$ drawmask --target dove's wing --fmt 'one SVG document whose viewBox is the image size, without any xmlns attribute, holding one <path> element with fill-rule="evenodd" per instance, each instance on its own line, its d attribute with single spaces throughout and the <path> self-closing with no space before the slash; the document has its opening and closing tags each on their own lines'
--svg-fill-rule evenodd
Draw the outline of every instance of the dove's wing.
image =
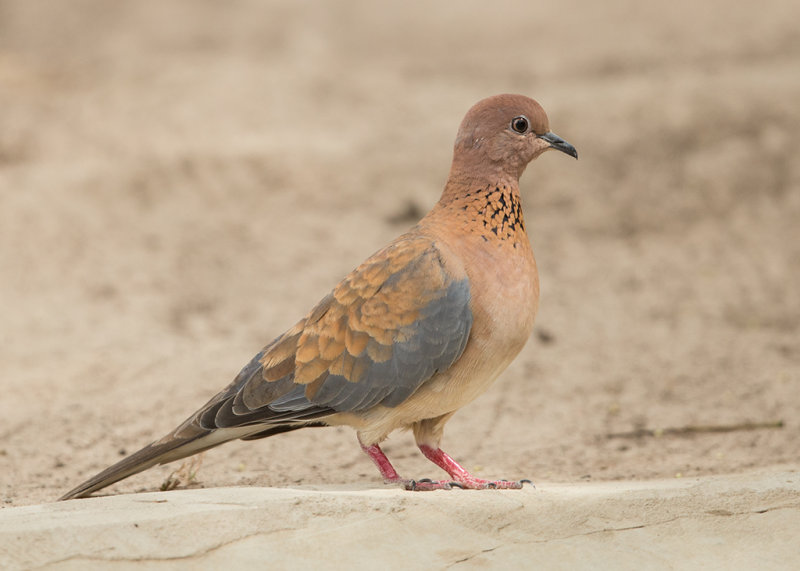
<svg viewBox="0 0 800 571">
<path fill-rule="evenodd" d="M 336 412 L 358 412 L 379 404 L 389 407 L 399 405 L 437 372 L 449 368 L 463 352 L 471 329 L 470 290 L 466 276 L 454 277 L 444 266 L 440 252 L 429 238 L 400 239 L 370 258 L 349 275 L 298 324 L 265 348 L 242 371 L 232 384 L 195 415 L 194 420 L 205 429 L 236 427 L 251 424 L 305 422 Z"/>
<path fill-rule="evenodd" d="M 376 405 L 395 407 L 405 400 L 433 375 L 450 367 L 464 351 L 472 325 L 469 282 L 463 271 L 458 275 L 445 265 L 442 254 L 432 239 L 405 235 L 368 259 L 351 273 L 302 320 L 259 352 L 230 384 L 172 433 L 125 459 L 65 495 L 63 499 L 85 495 L 156 464 L 172 461 L 236 438 L 257 438 L 324 421 L 325 417 L 341 412 L 360 412 Z"/>
</svg>

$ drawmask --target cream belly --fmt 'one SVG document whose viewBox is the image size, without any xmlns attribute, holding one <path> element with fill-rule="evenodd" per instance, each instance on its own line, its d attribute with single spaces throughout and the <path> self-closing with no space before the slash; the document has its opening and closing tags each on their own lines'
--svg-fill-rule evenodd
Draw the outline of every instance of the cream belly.
<svg viewBox="0 0 800 571">
<path fill-rule="evenodd" d="M 483 394 L 517 355 L 527 341 L 527 337 L 506 345 L 496 342 L 486 345 L 471 339 L 459 361 L 447 371 L 437 374 L 418 389 L 412 396 L 396 407 L 377 406 L 359 413 L 342 413 L 325 419 L 326 423 L 333 425 L 348 425 L 358 429 L 363 442 L 375 443 L 383 440 L 390 433 L 399 428 L 407 428 L 418 421 L 435 418 L 454 412 Z"/>
</svg>

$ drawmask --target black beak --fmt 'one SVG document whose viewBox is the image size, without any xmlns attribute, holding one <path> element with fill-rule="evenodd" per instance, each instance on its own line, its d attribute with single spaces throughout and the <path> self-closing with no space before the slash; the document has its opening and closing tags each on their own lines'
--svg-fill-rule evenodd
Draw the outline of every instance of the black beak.
<svg viewBox="0 0 800 571">
<path fill-rule="evenodd" d="M 538 135 L 537 137 L 546 141 L 550 144 L 550 147 L 565 153 L 577 159 L 578 157 L 578 153 L 574 146 L 569 143 L 552 132 L 548 132 L 542 135 Z"/>
</svg>

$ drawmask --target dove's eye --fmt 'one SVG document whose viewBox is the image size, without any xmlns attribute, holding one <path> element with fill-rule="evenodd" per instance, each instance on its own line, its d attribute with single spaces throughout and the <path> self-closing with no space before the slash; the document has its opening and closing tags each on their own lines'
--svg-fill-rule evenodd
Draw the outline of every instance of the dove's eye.
<svg viewBox="0 0 800 571">
<path fill-rule="evenodd" d="M 529 122 L 527 118 L 523 115 L 514 118 L 511 122 L 511 127 L 514 131 L 518 133 L 523 134 L 528 131 L 529 127 Z"/>
</svg>

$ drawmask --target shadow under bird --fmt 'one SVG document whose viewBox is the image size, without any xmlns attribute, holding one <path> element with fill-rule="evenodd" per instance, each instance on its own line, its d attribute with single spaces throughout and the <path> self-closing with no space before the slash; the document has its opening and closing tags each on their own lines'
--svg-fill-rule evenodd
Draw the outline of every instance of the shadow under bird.
<svg viewBox="0 0 800 571">
<path fill-rule="evenodd" d="M 439 202 L 416 225 L 354 269 L 300 321 L 261 350 L 224 389 L 170 433 L 110 467 L 65 494 L 60 500 L 83 497 L 150 467 L 184 458 L 234 439 L 253 440 L 309 426 L 348 425 L 355 429 L 360 444 L 387 483 L 396 483 L 412 490 L 450 489 L 521 488 L 524 481 L 484 480 L 470 474 L 439 447 L 445 424 L 457 410 L 481 395 L 523 348 L 532 330 L 539 297 L 538 273 L 523 218 L 518 181 L 529 162 L 551 148 L 578 158 L 574 147 L 550 131 L 547 116 L 539 103 L 525 96 L 505 94 L 486 98 L 469 109 L 457 133 L 451 170 Z M 445 480 L 413 480 L 401 478 L 379 446 L 393 430 L 410 427 L 422 454 L 450 475 Z"/>
</svg>

